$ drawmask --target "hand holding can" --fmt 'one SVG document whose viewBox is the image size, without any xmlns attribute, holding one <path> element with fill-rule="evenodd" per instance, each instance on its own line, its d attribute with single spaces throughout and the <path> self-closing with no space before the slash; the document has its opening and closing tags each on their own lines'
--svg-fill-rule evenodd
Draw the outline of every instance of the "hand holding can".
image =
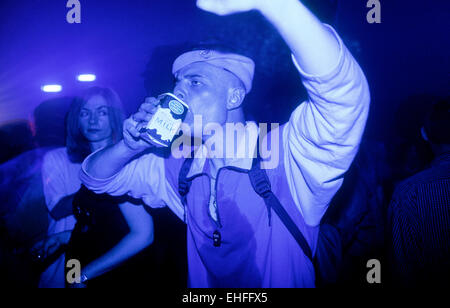
<svg viewBox="0 0 450 308">
<path fill-rule="evenodd" d="M 159 104 L 159 100 L 153 97 L 147 97 L 144 102 L 140 107 L 137 113 L 134 114 L 124 121 L 123 130 L 123 139 L 126 146 L 130 149 L 136 152 L 144 151 L 149 148 L 157 144 L 150 144 L 146 141 L 141 138 L 142 134 L 138 131 L 146 126 L 156 112 L 157 108 Z"/>
<path fill-rule="evenodd" d="M 136 127 L 141 134 L 141 138 L 152 144 L 163 147 L 169 147 L 178 131 L 188 112 L 188 105 L 172 93 L 166 93 L 158 96 L 159 104 L 156 108 L 156 112 L 151 116 L 145 115 L 145 120 L 149 119 L 147 125 L 141 126 Z"/>
<path fill-rule="evenodd" d="M 158 109 L 159 103 L 160 105 L 160 100 L 154 97 L 147 97 L 144 102 L 139 108 L 138 112 L 133 115 L 132 114 L 132 118 L 135 123 L 134 125 L 139 133 L 150 121 Z"/>
</svg>

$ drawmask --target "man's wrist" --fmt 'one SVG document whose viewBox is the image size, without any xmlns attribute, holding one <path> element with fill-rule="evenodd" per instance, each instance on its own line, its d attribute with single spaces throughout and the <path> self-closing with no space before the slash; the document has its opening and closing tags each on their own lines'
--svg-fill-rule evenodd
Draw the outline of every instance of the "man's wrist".
<svg viewBox="0 0 450 308">
<path fill-rule="evenodd" d="M 140 148 L 142 147 L 136 148 L 129 146 L 127 142 L 123 139 L 115 145 L 116 149 L 114 149 L 114 150 L 117 156 L 121 158 L 121 162 L 122 167 L 128 163 L 128 162 L 137 157 L 147 149 L 143 148 Z"/>
<path fill-rule="evenodd" d="M 120 155 L 126 157 L 130 157 L 130 158 L 135 156 L 142 152 L 142 150 L 140 149 L 136 149 L 134 148 L 125 141 L 125 139 L 123 139 L 116 145 L 119 147 L 119 151 L 120 151 L 122 155 Z"/>
<path fill-rule="evenodd" d="M 258 5 L 256 9 L 265 17 L 271 21 L 274 21 L 280 14 L 283 10 L 289 9 L 290 6 L 299 4 L 299 0 L 263 0 L 258 2 Z"/>
</svg>

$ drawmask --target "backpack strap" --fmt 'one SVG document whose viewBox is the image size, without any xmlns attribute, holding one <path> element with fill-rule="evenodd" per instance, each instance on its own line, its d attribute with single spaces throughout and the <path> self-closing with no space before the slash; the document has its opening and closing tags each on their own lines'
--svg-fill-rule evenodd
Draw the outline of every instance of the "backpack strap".
<svg viewBox="0 0 450 308">
<path fill-rule="evenodd" d="M 191 168 L 192 162 L 193 162 L 193 158 L 187 158 L 183 163 L 179 173 L 178 182 L 178 191 L 181 197 L 181 201 L 184 207 L 184 220 L 186 223 L 186 213 L 187 199 L 187 195 L 190 189 L 191 183 L 192 182 L 187 180 L 187 176 Z"/>
<path fill-rule="evenodd" d="M 252 168 L 248 173 L 253 189 L 259 196 L 263 198 L 268 210 L 269 220 L 269 225 L 271 221 L 271 209 L 273 209 L 285 226 L 297 242 L 307 257 L 313 262 L 313 258 L 311 249 L 302 233 L 282 205 L 271 189 L 270 181 L 265 171 L 260 168 L 260 158 L 258 157 L 253 160 Z M 181 201 L 185 208 L 184 221 L 186 221 L 186 214 L 187 196 L 192 182 L 187 180 L 187 175 L 189 172 L 194 158 L 189 158 L 184 161 L 179 174 L 178 181 L 178 190 L 181 197 Z"/>
<path fill-rule="evenodd" d="M 259 158 L 255 158 L 253 161 L 251 170 L 248 173 L 252 186 L 254 190 L 258 195 L 264 199 L 267 208 L 268 214 L 269 226 L 271 226 L 271 214 L 272 202 L 266 202 L 266 199 L 271 192 L 271 184 L 269 179 L 265 171 L 260 169 L 260 162 Z"/>
<path fill-rule="evenodd" d="M 295 239 L 307 257 L 313 262 L 313 257 L 311 249 L 302 233 L 282 205 L 271 189 L 271 185 L 266 173 L 263 169 L 260 168 L 260 157 L 253 159 L 252 169 L 248 172 L 250 181 L 256 193 L 263 198 L 269 212 L 273 209 L 288 230 Z M 269 222 L 270 220 L 270 214 L 269 215 Z"/>
</svg>

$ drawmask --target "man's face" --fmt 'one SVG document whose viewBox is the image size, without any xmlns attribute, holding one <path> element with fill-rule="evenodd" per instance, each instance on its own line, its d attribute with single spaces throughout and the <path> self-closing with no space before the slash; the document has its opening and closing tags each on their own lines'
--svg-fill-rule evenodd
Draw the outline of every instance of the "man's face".
<svg viewBox="0 0 450 308">
<path fill-rule="evenodd" d="M 203 128 L 207 123 L 217 123 L 223 126 L 227 119 L 227 103 L 229 95 L 229 89 L 232 88 L 235 76 L 224 70 L 204 62 L 196 62 L 184 67 L 175 74 L 176 82 L 173 93 L 187 103 L 189 107 L 189 111 L 184 122 L 188 124 L 193 132 L 194 115 L 198 115 L 202 117 Z"/>
<path fill-rule="evenodd" d="M 97 95 L 90 98 L 82 107 L 80 111 L 79 118 L 79 123 L 80 129 L 85 138 L 90 142 L 97 142 L 105 140 L 111 138 L 112 134 L 112 130 L 110 125 L 108 104 L 102 96 Z"/>
</svg>

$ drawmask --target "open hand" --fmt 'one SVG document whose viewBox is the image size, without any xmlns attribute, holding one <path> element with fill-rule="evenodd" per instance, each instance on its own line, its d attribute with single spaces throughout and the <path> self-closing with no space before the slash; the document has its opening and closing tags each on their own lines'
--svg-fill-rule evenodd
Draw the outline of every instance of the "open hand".
<svg viewBox="0 0 450 308">
<path fill-rule="evenodd" d="M 279 1 L 277 0 L 197 0 L 197 7 L 203 10 L 219 15 L 227 15 L 235 13 L 244 12 L 252 10 L 260 10 L 267 1 Z"/>
</svg>

